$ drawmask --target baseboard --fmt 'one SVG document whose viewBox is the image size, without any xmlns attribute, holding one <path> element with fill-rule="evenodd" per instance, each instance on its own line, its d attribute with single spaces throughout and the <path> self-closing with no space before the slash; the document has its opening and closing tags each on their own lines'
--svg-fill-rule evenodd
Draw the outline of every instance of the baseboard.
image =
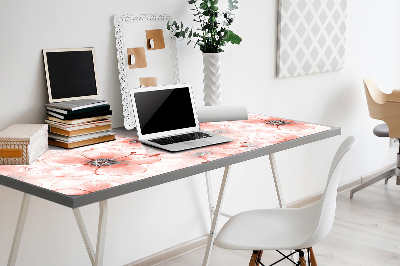
<svg viewBox="0 0 400 266">
<path fill-rule="evenodd" d="M 155 254 L 125 265 L 126 266 L 142 266 L 157 265 L 195 250 L 206 246 L 208 235 L 205 235 L 190 241 L 183 243 L 160 252 Z M 365 182 L 371 179 L 379 174 L 392 168 L 396 166 L 396 164 L 392 164 L 371 173 L 364 175 L 358 177 L 344 183 L 341 183 L 338 188 L 338 192 L 340 193 Z M 311 204 L 317 201 L 322 197 L 323 191 L 316 193 L 287 204 L 287 208 L 298 208 L 306 206 Z"/>
<path fill-rule="evenodd" d="M 149 256 L 128 264 L 123 266 L 144 266 L 157 265 L 172 259 L 206 246 L 208 238 L 208 235 L 205 235 L 195 239 L 178 245 Z"/>
<path fill-rule="evenodd" d="M 375 171 L 371 173 L 365 175 L 360 178 L 362 178 L 361 182 L 364 183 L 372 179 L 376 176 L 386 171 L 387 171 L 392 168 L 396 167 L 397 165 L 398 164 L 394 163 L 390 165 L 388 165 L 388 166 Z"/>
</svg>

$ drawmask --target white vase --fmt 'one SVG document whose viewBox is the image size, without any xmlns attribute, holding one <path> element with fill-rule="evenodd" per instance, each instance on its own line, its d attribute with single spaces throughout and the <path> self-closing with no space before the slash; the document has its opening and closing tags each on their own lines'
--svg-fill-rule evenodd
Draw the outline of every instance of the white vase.
<svg viewBox="0 0 400 266">
<path fill-rule="evenodd" d="M 203 69 L 204 77 L 203 81 L 204 85 L 204 102 L 206 106 L 217 105 L 221 105 L 221 93 L 220 84 L 221 86 L 220 78 L 221 74 L 220 69 L 220 53 L 203 53 L 203 63 L 204 67 Z"/>
</svg>

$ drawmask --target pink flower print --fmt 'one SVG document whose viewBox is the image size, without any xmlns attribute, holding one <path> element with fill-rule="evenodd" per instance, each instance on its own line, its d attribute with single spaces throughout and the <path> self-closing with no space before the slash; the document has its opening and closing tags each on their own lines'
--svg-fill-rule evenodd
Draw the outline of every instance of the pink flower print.
<svg viewBox="0 0 400 266">
<path fill-rule="evenodd" d="M 132 164 L 139 164 L 137 165 L 146 164 L 153 164 L 158 162 L 161 161 L 161 158 L 159 154 L 151 155 L 147 156 L 135 154 L 130 156 L 129 157 L 129 163 Z"/>
<path fill-rule="evenodd" d="M 212 132 L 219 131 L 223 131 L 225 130 L 227 126 L 222 124 L 223 123 L 217 122 L 209 122 L 205 123 L 201 123 L 200 126 L 201 130 Z"/>
<path fill-rule="evenodd" d="M 146 171 L 146 168 L 136 164 L 130 164 L 129 161 L 125 160 L 112 165 L 104 166 L 100 167 L 96 170 L 96 174 L 99 175 L 111 175 L 115 176 L 122 175 L 135 175 Z"/>
<path fill-rule="evenodd" d="M 286 130 L 297 131 L 306 131 L 315 129 L 315 126 L 311 124 L 303 123 L 290 123 L 292 124 L 287 124 L 282 127 Z"/>
<path fill-rule="evenodd" d="M 88 181 L 84 180 L 59 180 L 59 181 L 52 185 L 51 185 L 49 189 L 55 191 L 65 194 L 68 193 L 67 195 L 78 195 L 87 194 L 88 192 L 83 190 L 79 188 L 80 185 L 85 183 Z"/>
<path fill-rule="evenodd" d="M 191 166 L 199 164 L 206 162 L 206 161 L 202 156 L 188 157 L 190 158 L 181 159 L 179 162 L 184 165 L 187 166 Z M 203 152 L 198 152 L 201 154 Z M 207 152 L 205 152 L 203 153 L 207 154 Z"/>
<path fill-rule="evenodd" d="M 96 160 L 94 159 L 104 158 L 117 160 L 121 158 L 129 156 L 132 152 L 128 149 L 124 149 L 118 148 L 120 149 L 114 148 L 110 148 L 106 147 L 106 148 L 100 150 L 98 149 L 93 149 L 86 151 L 82 153 L 82 156 L 90 160 Z"/>
<path fill-rule="evenodd" d="M 286 133 L 288 134 L 280 134 L 275 137 L 275 138 L 279 140 L 279 142 L 282 142 L 298 138 L 300 136 L 298 136 L 294 134 Z"/>
<path fill-rule="evenodd" d="M 39 158 L 37 162 L 40 162 L 49 165 L 53 166 L 66 165 L 82 165 L 86 163 L 87 162 L 86 158 L 81 156 L 75 152 L 69 151 L 71 150 L 65 151 L 59 151 L 49 150 L 51 151 L 47 151 L 44 155 Z"/>
<path fill-rule="evenodd" d="M 130 175 L 146 171 L 146 169 L 133 162 L 130 162 L 130 154 L 132 153 L 130 149 L 107 148 L 99 151 L 95 150 L 86 151 L 81 155 L 88 159 L 86 163 L 88 168 L 96 167 L 95 173 L 99 175 Z"/>
<path fill-rule="evenodd" d="M 17 176 L 20 174 L 25 172 L 27 167 L 28 166 L 14 165 L 0 165 L 0 174 L 5 176 L 12 177 Z"/>
<path fill-rule="evenodd" d="M 106 189 L 119 185 L 118 183 L 105 181 L 88 181 L 90 182 L 83 183 L 77 186 L 76 188 L 87 193 L 90 193 Z"/>
<path fill-rule="evenodd" d="M 156 174 L 161 173 L 165 173 L 177 170 L 185 167 L 184 166 L 184 165 L 180 163 L 180 160 L 178 159 L 164 159 L 159 162 L 147 166 L 147 171 L 152 172 L 153 172 Z"/>
</svg>

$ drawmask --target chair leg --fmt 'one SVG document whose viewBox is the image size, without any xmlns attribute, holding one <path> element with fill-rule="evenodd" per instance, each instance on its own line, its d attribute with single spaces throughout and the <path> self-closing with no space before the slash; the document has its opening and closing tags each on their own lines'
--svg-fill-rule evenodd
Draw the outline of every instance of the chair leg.
<svg viewBox="0 0 400 266">
<path fill-rule="evenodd" d="M 350 190 L 350 198 L 353 198 L 354 193 L 377 182 L 383 179 L 389 178 L 395 175 L 395 173 L 396 167 L 395 167 L 369 180 L 368 181 L 357 186 Z"/>
<path fill-rule="evenodd" d="M 318 266 L 317 263 L 315 255 L 313 251 L 313 249 L 314 248 L 310 247 L 308 249 L 310 252 L 310 258 L 311 266 Z"/>
<path fill-rule="evenodd" d="M 253 250 L 253 251 L 249 265 L 250 266 L 259 266 L 260 263 L 259 263 L 261 259 L 263 252 L 262 250 Z"/>
<path fill-rule="evenodd" d="M 303 266 L 307 266 L 305 256 L 304 258 L 304 253 L 301 249 L 299 252 L 299 260 L 298 265 Z"/>
</svg>

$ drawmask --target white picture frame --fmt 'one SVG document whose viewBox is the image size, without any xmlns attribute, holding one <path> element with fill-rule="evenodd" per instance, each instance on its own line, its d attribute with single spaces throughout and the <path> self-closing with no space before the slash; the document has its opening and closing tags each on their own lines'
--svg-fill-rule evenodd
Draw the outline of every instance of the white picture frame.
<svg viewBox="0 0 400 266">
<path fill-rule="evenodd" d="M 173 35 L 167 28 L 167 22 L 173 18 L 170 14 L 117 14 L 114 18 L 115 33 L 119 76 L 122 99 L 124 122 L 125 128 L 129 130 L 135 128 L 135 120 L 129 92 L 131 88 L 139 88 L 139 78 L 144 77 L 156 77 L 159 82 L 157 85 L 167 85 L 180 83 L 176 44 L 176 39 Z M 134 69 L 129 69 L 127 48 L 133 48 L 135 47 L 145 47 L 148 63 L 146 68 Z M 165 48 L 161 50 L 151 51 L 147 50 L 146 45 L 146 34 L 145 30 L 151 30 L 154 29 L 162 29 L 164 34 Z"/>
<path fill-rule="evenodd" d="M 98 86 L 98 81 L 96 68 L 96 64 L 95 51 L 94 47 L 86 47 L 82 48 L 71 48 L 49 49 L 44 49 L 42 50 L 45 69 L 46 82 L 48 91 L 49 103 L 56 103 L 60 102 L 77 100 L 84 99 L 99 99 Z M 73 53 L 75 52 L 87 52 L 91 53 L 93 65 L 93 75 L 95 88 L 95 92 L 92 94 L 81 95 L 77 95 L 74 97 L 70 96 L 66 97 L 54 98 L 53 93 L 51 86 L 51 79 L 49 71 L 49 67 L 47 55 L 49 53 Z M 66 72 L 65 75 L 69 75 Z M 89 69 L 89 73 L 90 71 L 92 69 Z"/>
</svg>

